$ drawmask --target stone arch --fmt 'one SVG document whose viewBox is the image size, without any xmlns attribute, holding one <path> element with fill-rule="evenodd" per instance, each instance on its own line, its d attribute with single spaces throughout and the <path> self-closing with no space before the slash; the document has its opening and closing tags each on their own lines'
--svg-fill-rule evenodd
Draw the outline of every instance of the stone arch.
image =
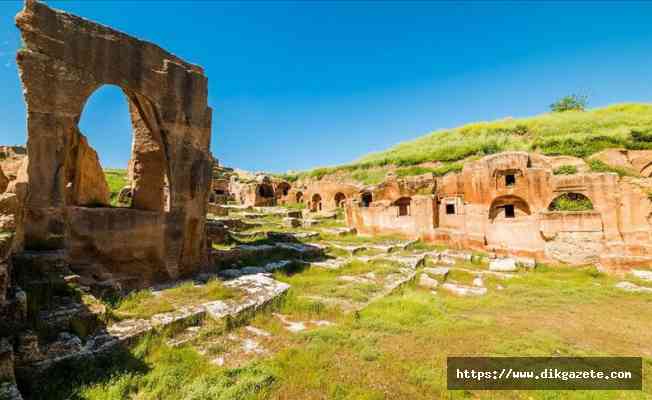
<svg viewBox="0 0 652 400">
<path fill-rule="evenodd" d="M 343 192 L 339 192 L 335 194 L 334 199 L 335 206 L 338 208 L 340 208 L 344 207 L 344 202 L 346 201 L 346 197 Z"/>
<path fill-rule="evenodd" d="M 271 184 L 263 183 L 264 184 L 259 184 L 257 188 L 258 195 L 263 198 L 274 198 L 274 190 Z"/>
<path fill-rule="evenodd" d="M 398 215 L 399 217 L 404 216 L 409 216 L 411 213 L 411 203 L 412 199 L 409 197 L 402 197 L 395 201 L 394 200 L 393 206 L 396 206 L 398 209 Z"/>
<path fill-rule="evenodd" d="M 493 200 L 489 210 L 489 219 L 493 221 L 500 216 L 508 219 L 517 218 L 521 215 L 530 215 L 531 213 L 528 203 L 523 199 L 517 196 L 511 195 L 507 195 L 501 196 Z"/>
<path fill-rule="evenodd" d="M 96 85 L 93 89 L 85 98 L 75 120 L 73 142 L 88 143 L 78 126 L 85 107 L 91 97 L 99 90 L 107 85 L 116 86 L 122 90 L 127 99 L 132 127 L 132 143 L 129 175 L 132 180 L 132 201 L 131 208 L 150 211 L 169 211 L 169 200 L 166 196 L 166 186 L 168 191 L 173 192 L 170 188 L 171 184 L 168 177 L 169 169 L 167 153 L 165 146 L 165 133 L 159 126 L 160 117 L 153 102 L 143 95 L 135 93 L 124 87 L 108 83 Z M 66 168 L 66 175 L 69 182 L 80 182 L 79 176 L 84 174 L 79 163 L 83 159 L 81 154 L 72 154 Z M 77 183 L 73 183 L 72 187 L 74 191 L 78 192 Z M 73 198 L 71 204 L 80 205 Z M 79 151 L 83 151 L 83 147 L 79 146 Z"/>
<path fill-rule="evenodd" d="M 276 197 L 279 198 L 286 197 L 289 193 L 291 186 L 286 182 L 282 182 L 277 185 L 276 192 Z"/>
<path fill-rule="evenodd" d="M 566 192 L 557 196 L 551 200 L 548 206 L 548 211 L 585 211 L 594 209 L 593 203 L 590 198 L 583 194 L 574 192 Z"/>
<path fill-rule="evenodd" d="M 372 193 L 367 191 L 368 192 L 363 192 L 361 195 L 361 201 L 360 203 L 362 207 L 369 207 L 370 205 L 373 201 L 373 197 Z"/>
<path fill-rule="evenodd" d="M 296 203 L 303 203 L 303 193 L 299 191 L 299 192 L 296 193 L 295 197 Z"/>
<path fill-rule="evenodd" d="M 322 198 L 319 194 L 315 193 L 312 197 L 311 200 L 311 211 L 315 211 L 314 212 L 323 210 L 322 209 Z"/>
<path fill-rule="evenodd" d="M 209 151 L 212 112 L 207 103 L 207 80 L 201 67 L 186 62 L 155 45 L 132 37 L 103 25 L 51 8 L 42 2 L 28 1 L 15 19 L 21 32 L 23 45 L 16 57 L 27 110 L 27 146 L 30 160 L 27 170 L 30 189 L 28 194 L 25 229 L 25 244 L 27 249 L 66 249 L 76 262 L 100 264 L 108 271 L 139 276 L 139 285 L 166 277 L 173 278 L 195 271 L 201 265 L 205 243 L 204 223 L 212 162 Z M 79 161 L 82 150 L 90 149 L 77 125 L 87 100 L 102 85 L 117 85 L 127 96 L 134 137 L 132 145 L 133 165 L 133 203 L 130 209 L 94 209 L 83 207 L 74 195 L 80 173 Z M 135 239 L 146 231 L 148 242 Z M 122 241 L 109 240 L 119 234 Z M 92 226 L 93 234 L 89 236 L 87 229 Z"/>
</svg>

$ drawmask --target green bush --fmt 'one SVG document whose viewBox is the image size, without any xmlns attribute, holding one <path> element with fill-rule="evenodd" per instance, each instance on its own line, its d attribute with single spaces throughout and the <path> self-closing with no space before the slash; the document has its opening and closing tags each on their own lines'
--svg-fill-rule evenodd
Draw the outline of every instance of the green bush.
<svg viewBox="0 0 652 400">
<path fill-rule="evenodd" d="M 569 175 L 576 174 L 578 171 L 577 167 L 573 165 L 563 165 L 553 171 L 554 175 Z"/>
<path fill-rule="evenodd" d="M 652 149 L 652 129 L 644 130 L 633 129 L 630 133 L 630 140 L 626 143 L 625 147 L 630 150 L 648 150 Z"/>
<path fill-rule="evenodd" d="M 640 175 L 636 173 L 636 172 L 626 168 L 620 167 L 611 166 L 599 160 L 595 159 L 588 162 L 590 167 L 591 171 L 596 172 L 600 172 L 615 173 L 622 177 L 623 176 L 631 176 L 635 177 Z"/>
<path fill-rule="evenodd" d="M 588 103 L 588 97 L 583 95 L 572 94 L 562 98 L 550 105 L 551 111 L 555 112 L 578 111 L 584 111 Z"/>
<path fill-rule="evenodd" d="M 549 208 L 550 211 L 581 211 L 592 210 L 593 208 L 592 202 L 585 196 L 581 194 L 573 193 L 566 193 L 554 199 Z"/>
</svg>

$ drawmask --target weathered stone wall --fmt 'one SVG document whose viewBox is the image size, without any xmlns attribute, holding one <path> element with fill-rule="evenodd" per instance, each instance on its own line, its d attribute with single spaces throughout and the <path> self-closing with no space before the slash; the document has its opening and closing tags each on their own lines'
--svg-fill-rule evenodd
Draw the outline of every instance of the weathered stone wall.
<svg viewBox="0 0 652 400">
<path fill-rule="evenodd" d="M 132 209 L 122 211 L 128 221 L 139 220 L 142 210 L 160 214 L 156 220 L 165 233 L 157 237 L 158 247 L 165 249 L 164 258 L 157 254 L 148 260 L 133 252 L 134 259 L 143 260 L 139 270 L 166 271 L 168 279 L 197 270 L 204 256 L 205 244 L 204 221 L 208 191 L 210 187 L 210 160 L 211 110 L 207 105 L 207 80 L 201 68 L 183 61 L 153 44 L 139 40 L 107 27 L 49 7 L 33 0 L 28 0 L 16 19 L 23 41 L 17 60 L 27 107 L 28 152 L 30 159 L 27 170 L 30 188 L 26 208 L 26 247 L 34 249 L 76 249 L 79 238 L 71 239 L 70 234 L 78 231 L 78 210 L 67 212 L 69 208 L 94 202 L 105 203 L 103 184 L 91 191 L 98 174 L 85 168 L 97 169 L 96 154 L 87 145 L 77 125 L 86 101 L 93 92 L 104 84 L 120 86 L 128 98 L 134 134 L 132 150 L 133 187 Z M 115 270 L 126 255 L 113 260 L 108 252 L 102 262 L 103 269 Z M 101 223 L 93 234 L 102 237 L 114 231 Z M 110 211 L 105 211 L 107 219 L 116 221 Z M 169 196 L 165 195 L 165 186 L 169 186 Z"/>
<path fill-rule="evenodd" d="M 652 264 L 652 179 L 621 178 L 615 173 L 580 173 L 569 175 L 553 175 L 554 169 L 562 165 L 575 165 L 585 170 L 583 161 L 566 157 L 555 158 L 521 152 L 504 152 L 465 164 L 462 172 L 449 174 L 436 180 L 432 196 L 417 196 L 406 184 L 390 176 L 383 184 L 367 189 L 373 191 L 374 202 L 367 208 L 357 198 L 347 205 L 347 223 L 362 233 L 400 233 L 407 236 L 459 247 L 487 250 L 492 252 L 574 264 L 599 263 L 607 268 L 616 269 Z M 549 207 L 556 198 L 567 193 L 583 195 L 591 201 L 594 210 L 578 212 L 550 212 Z M 411 215 L 399 216 L 394 201 L 407 197 L 412 199 Z"/>
</svg>

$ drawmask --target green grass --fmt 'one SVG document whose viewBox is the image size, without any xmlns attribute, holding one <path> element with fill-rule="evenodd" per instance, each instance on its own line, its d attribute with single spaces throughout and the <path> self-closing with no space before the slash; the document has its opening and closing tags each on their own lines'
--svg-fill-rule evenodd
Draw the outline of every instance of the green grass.
<svg viewBox="0 0 652 400">
<path fill-rule="evenodd" d="M 110 199 L 111 205 L 117 205 L 118 195 L 121 189 L 128 185 L 127 170 L 123 169 L 105 169 L 105 175 L 110 191 Z"/>
<path fill-rule="evenodd" d="M 549 399 L 641 399 L 650 397 L 648 386 L 644 385 L 645 392 L 601 391 L 485 391 L 456 392 L 446 391 L 445 370 L 446 356 L 452 354 L 508 356 L 590 356 L 627 355 L 644 357 L 646 383 L 651 379 L 652 354 L 645 345 L 652 339 L 651 322 L 641 317 L 652 305 L 652 296 L 631 294 L 614 289 L 616 278 L 597 273 L 591 268 L 546 267 L 508 281 L 497 281 L 506 288 L 501 291 L 493 289 L 496 282 L 486 279 L 491 292 L 483 297 L 457 297 L 441 291 L 436 295 L 411 285 L 392 295 L 375 302 L 360 312 L 337 317 L 335 325 L 298 334 L 284 332 L 274 317 L 262 315 L 256 318 L 256 325 L 283 337 L 278 339 L 286 345 L 274 355 L 248 364 L 241 368 L 225 369 L 209 365 L 204 358 L 188 348 L 171 349 L 161 343 L 151 344 L 147 353 L 141 357 L 148 367 L 147 372 L 120 373 L 101 383 L 83 386 L 80 398 L 110 400 L 121 398 L 152 399 L 408 399 L 423 400 L 437 398 Z M 294 318 L 335 316 L 334 312 L 320 303 L 301 300 L 302 289 L 297 285 L 282 311 Z"/>
<path fill-rule="evenodd" d="M 578 171 L 577 167 L 573 165 L 562 165 L 554 170 L 553 173 L 556 175 L 572 175 L 577 173 Z"/>
<path fill-rule="evenodd" d="M 641 176 L 637 172 L 623 167 L 612 166 L 607 164 L 600 160 L 594 159 L 588 162 L 591 171 L 596 172 L 606 172 L 615 173 L 622 177 L 623 176 L 629 176 L 636 177 Z"/>
<path fill-rule="evenodd" d="M 571 193 L 566 193 L 554 199 L 550 206 L 550 211 L 585 211 L 593 209 L 593 204 L 589 199 L 582 195 Z"/>
<path fill-rule="evenodd" d="M 237 293 L 231 289 L 224 287 L 220 280 L 211 280 L 206 285 L 196 286 L 191 282 L 187 282 L 173 288 L 167 289 L 162 291 L 156 295 L 149 290 L 143 290 L 132 293 L 117 303 L 117 306 L 112 310 L 111 314 L 118 319 L 133 318 L 141 318 L 145 319 L 159 313 L 164 313 L 173 311 L 180 305 L 192 305 L 210 301 L 230 299 L 237 297 Z"/>
<path fill-rule="evenodd" d="M 428 168 L 402 169 L 426 162 L 444 162 L 440 175 L 446 174 L 446 168 L 460 169 L 460 161 L 508 150 L 518 150 L 538 152 L 547 155 L 566 155 L 584 158 L 607 148 L 652 149 L 652 104 L 631 103 L 614 105 L 587 111 L 569 111 L 561 113 L 547 113 L 532 117 L 515 119 L 511 118 L 488 122 L 471 123 L 460 127 L 433 132 L 417 139 L 401 143 L 383 151 L 369 154 L 350 164 L 332 167 L 326 167 L 294 174 L 298 176 L 318 179 L 336 172 L 344 173 L 360 178 L 362 182 L 378 182 L 378 175 L 360 171 L 391 165 L 399 167 L 399 176 L 407 176 L 430 172 Z"/>
</svg>

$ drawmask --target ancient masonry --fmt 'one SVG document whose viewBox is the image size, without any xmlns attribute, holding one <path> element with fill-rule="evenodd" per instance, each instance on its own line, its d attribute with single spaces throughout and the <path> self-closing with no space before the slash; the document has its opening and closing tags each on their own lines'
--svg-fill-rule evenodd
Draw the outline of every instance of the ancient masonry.
<svg viewBox="0 0 652 400">
<path fill-rule="evenodd" d="M 19 370 L 38 361 L 51 352 L 66 352 L 77 346 L 76 337 L 56 337 L 56 332 L 65 331 L 75 318 L 79 327 L 98 322 L 95 310 L 67 291 L 66 284 L 73 282 L 87 288 L 136 288 L 195 274 L 207 261 L 205 218 L 211 175 L 212 159 L 209 150 L 211 135 L 211 109 L 207 104 L 207 80 L 201 67 L 185 62 L 155 45 L 73 15 L 53 9 L 35 0 L 28 0 L 15 20 L 22 36 L 23 46 L 16 56 L 27 109 L 27 148 L 0 148 L 0 338 L 0 378 L 2 395 L 13 395 L 14 365 Z M 120 86 L 128 100 L 134 136 L 130 168 L 131 207 L 109 207 L 109 189 L 96 153 L 77 126 L 87 98 L 103 85 Z M 52 328 L 51 334 L 32 334 L 29 329 Z"/>
<path fill-rule="evenodd" d="M 69 259 L 79 268 L 91 271 L 98 276 L 107 273 L 125 281 L 147 282 L 178 277 L 198 270 L 204 252 L 204 219 L 210 172 L 209 146 L 211 134 L 211 110 L 207 105 L 207 80 L 201 68 L 183 61 L 152 44 L 135 39 L 114 30 L 69 14 L 53 10 L 39 2 L 29 1 L 16 19 L 24 44 L 17 57 L 27 108 L 27 150 L 29 157 L 27 171 L 30 187 L 25 209 L 25 248 L 29 250 L 65 250 Z M 132 179 L 133 201 L 130 209 L 102 207 L 108 204 L 108 191 L 97 156 L 77 126 L 86 101 L 93 92 L 106 83 L 119 86 L 128 98 L 134 134 L 132 153 L 133 174 Z M 169 186 L 169 196 L 164 195 L 164 186 Z"/>
<path fill-rule="evenodd" d="M 652 178 L 619 177 L 616 173 L 591 173 L 583 159 L 571 157 L 549 157 L 521 152 L 505 152 L 464 164 L 463 171 L 436 178 L 427 175 L 405 181 L 389 175 L 384 183 L 367 191 L 367 199 L 361 196 L 347 203 L 346 212 L 347 223 L 362 234 L 393 233 L 460 248 L 474 249 L 519 257 L 528 262 L 560 262 L 572 264 L 597 264 L 609 270 L 621 270 L 650 265 L 652 260 Z M 608 150 L 593 156 L 609 163 L 627 167 L 649 177 L 652 168 L 652 151 Z M 587 209 L 580 211 L 559 211 L 554 206 L 560 197 L 581 200 Z M 565 165 L 574 165 L 579 173 L 554 175 L 554 170 Z M 414 185 L 415 180 L 421 180 L 425 185 Z"/>
</svg>

